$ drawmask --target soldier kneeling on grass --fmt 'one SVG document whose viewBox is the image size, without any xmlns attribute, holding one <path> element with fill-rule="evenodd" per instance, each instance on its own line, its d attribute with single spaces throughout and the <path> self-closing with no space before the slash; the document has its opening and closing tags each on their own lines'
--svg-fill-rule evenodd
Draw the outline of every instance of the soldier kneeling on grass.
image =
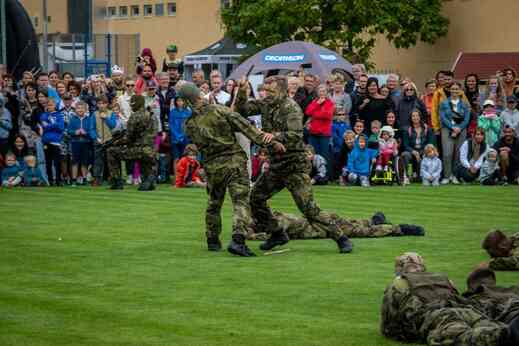
<svg viewBox="0 0 519 346">
<path fill-rule="evenodd" d="M 155 180 L 154 169 L 157 159 L 157 153 L 154 147 L 154 140 L 158 130 L 155 118 L 151 112 L 145 110 L 145 100 L 143 96 L 137 95 L 133 95 L 130 100 L 130 104 L 132 112 L 127 124 L 127 129 L 125 133 L 115 138 L 113 142 L 109 143 L 107 150 L 107 158 L 109 171 L 111 178 L 111 185 L 110 189 L 117 190 L 123 189 L 123 181 L 121 177 L 121 160 L 139 160 L 144 178 L 138 190 L 141 191 L 150 191 L 155 189 Z"/>
<path fill-rule="evenodd" d="M 514 271 L 519 270 L 519 232 L 508 236 L 500 230 L 492 230 L 487 235 L 483 241 L 482 246 L 492 258 L 489 263 L 489 268 L 493 270 Z"/>
</svg>

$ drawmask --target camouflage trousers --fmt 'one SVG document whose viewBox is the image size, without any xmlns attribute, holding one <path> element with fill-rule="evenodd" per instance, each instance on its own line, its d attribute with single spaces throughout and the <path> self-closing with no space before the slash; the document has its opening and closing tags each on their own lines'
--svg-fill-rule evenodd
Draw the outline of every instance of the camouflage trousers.
<svg viewBox="0 0 519 346">
<path fill-rule="evenodd" d="M 420 332 L 424 340 L 426 340 L 428 345 L 435 345 L 472 346 L 492 346 L 499 345 L 499 341 L 505 332 L 507 326 L 500 322 L 490 319 L 485 315 L 470 307 L 448 307 L 433 310 L 425 314 L 423 323 Z"/>
<path fill-rule="evenodd" d="M 206 212 L 206 236 L 209 238 L 214 237 L 218 237 L 222 230 L 221 210 L 225 197 L 226 192 L 228 189 L 232 202 L 233 210 L 232 233 L 246 236 L 252 222 L 249 200 L 250 183 L 248 177 L 248 172 L 244 161 L 243 168 L 235 167 L 222 167 L 213 171 L 210 167 L 206 167 L 207 179 L 208 204 Z"/>
<path fill-rule="evenodd" d="M 324 232 L 328 238 L 336 240 L 342 236 L 343 232 L 336 226 L 334 222 L 328 214 L 322 212 L 314 199 L 311 182 L 309 175 L 303 172 L 276 172 L 272 170 L 264 174 L 262 174 L 255 183 L 251 193 L 251 205 L 254 222 L 258 233 L 264 232 L 269 233 L 279 231 L 280 227 L 272 211 L 267 204 L 268 200 L 286 187 L 290 192 L 294 201 L 299 209 L 314 230 L 318 232 Z"/>
<path fill-rule="evenodd" d="M 121 160 L 139 160 L 141 165 L 142 173 L 144 177 L 148 177 L 154 174 L 154 167 L 156 162 L 157 156 L 156 152 L 153 147 L 147 146 L 116 145 L 107 149 L 107 162 L 110 175 L 113 178 L 121 178 Z"/>
<path fill-rule="evenodd" d="M 368 238 L 373 237 L 402 236 L 399 226 L 389 224 L 371 225 L 370 220 L 359 220 L 342 218 L 335 214 L 328 214 L 323 212 L 322 214 L 330 218 L 343 234 L 351 238 Z M 291 239 L 315 239 L 326 238 L 328 232 L 321 227 L 314 227 L 304 218 L 297 216 L 274 211 L 274 216 L 280 228 L 284 230 L 288 234 Z"/>
</svg>

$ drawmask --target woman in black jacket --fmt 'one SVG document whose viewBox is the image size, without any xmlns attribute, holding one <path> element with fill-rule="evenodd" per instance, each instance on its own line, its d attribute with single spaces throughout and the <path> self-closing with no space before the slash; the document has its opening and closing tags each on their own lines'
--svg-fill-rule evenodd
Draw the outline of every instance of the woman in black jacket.
<svg viewBox="0 0 519 346">
<path fill-rule="evenodd" d="M 396 106 L 396 112 L 399 125 L 401 131 L 405 131 L 410 125 L 411 114 L 413 110 L 418 109 L 420 112 L 420 114 L 427 114 L 427 110 L 425 104 L 418 98 L 417 93 L 417 89 L 415 84 L 409 81 L 404 87 L 403 92 L 403 96 L 401 97 L 399 102 Z"/>
<path fill-rule="evenodd" d="M 358 118 L 364 121 L 366 131 L 370 136 L 371 128 L 371 122 L 378 119 L 382 124 L 385 120 L 385 115 L 389 110 L 394 108 L 394 105 L 390 98 L 386 98 L 379 94 L 379 89 L 378 80 L 372 77 L 368 79 L 367 86 L 367 94 L 359 105 L 358 108 Z"/>
</svg>

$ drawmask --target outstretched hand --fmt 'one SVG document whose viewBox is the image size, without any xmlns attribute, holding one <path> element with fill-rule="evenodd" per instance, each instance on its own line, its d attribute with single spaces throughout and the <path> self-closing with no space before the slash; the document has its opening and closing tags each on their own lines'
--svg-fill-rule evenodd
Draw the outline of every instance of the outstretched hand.
<svg viewBox="0 0 519 346">
<path fill-rule="evenodd" d="M 263 141 L 265 144 L 269 144 L 272 140 L 274 136 L 273 134 L 269 133 L 263 133 Z"/>
</svg>

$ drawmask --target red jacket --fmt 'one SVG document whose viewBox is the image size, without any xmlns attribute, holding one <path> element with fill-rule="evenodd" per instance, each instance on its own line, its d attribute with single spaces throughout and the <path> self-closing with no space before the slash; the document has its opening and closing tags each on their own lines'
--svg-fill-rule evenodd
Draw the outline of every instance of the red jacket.
<svg viewBox="0 0 519 346">
<path fill-rule="evenodd" d="M 195 159 L 191 158 L 187 156 L 182 157 L 177 163 L 176 168 L 176 181 L 175 183 L 176 187 L 184 187 L 187 183 L 195 181 L 202 181 L 198 174 L 201 167 L 199 162 Z"/>
<path fill-rule="evenodd" d="M 333 116 L 335 111 L 335 106 L 334 102 L 330 98 L 326 98 L 324 102 L 321 104 L 318 103 L 318 99 L 314 99 L 308 106 L 306 109 L 306 115 L 310 118 L 309 127 L 309 133 L 312 135 L 331 136 Z"/>
</svg>

